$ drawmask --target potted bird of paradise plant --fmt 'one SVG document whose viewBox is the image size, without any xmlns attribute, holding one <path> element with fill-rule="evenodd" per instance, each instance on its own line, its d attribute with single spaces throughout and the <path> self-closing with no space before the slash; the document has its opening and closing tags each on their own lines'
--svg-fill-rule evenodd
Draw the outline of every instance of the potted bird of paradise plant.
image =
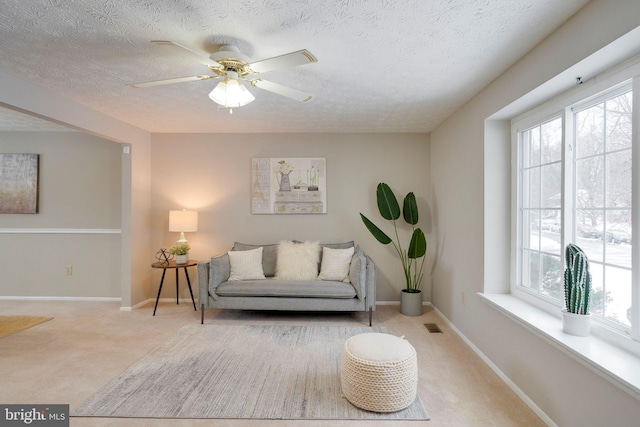
<svg viewBox="0 0 640 427">
<path fill-rule="evenodd" d="M 392 243 L 401 261 L 404 273 L 405 287 L 401 293 L 401 314 L 416 316 L 422 314 L 422 292 L 420 288 L 423 276 L 423 269 L 427 247 L 427 242 L 424 232 L 416 225 L 419 219 L 416 199 L 413 192 L 408 193 L 403 200 L 403 206 L 401 210 L 397 200 L 389 185 L 385 183 L 379 183 L 376 190 L 377 205 L 380 213 L 383 218 L 392 222 L 395 236 L 395 241 L 360 212 L 361 218 L 367 228 L 378 242 L 384 245 Z M 401 214 L 405 222 L 411 226 L 412 230 L 411 238 L 407 249 L 403 248 L 399 236 L 397 224 Z"/>
</svg>

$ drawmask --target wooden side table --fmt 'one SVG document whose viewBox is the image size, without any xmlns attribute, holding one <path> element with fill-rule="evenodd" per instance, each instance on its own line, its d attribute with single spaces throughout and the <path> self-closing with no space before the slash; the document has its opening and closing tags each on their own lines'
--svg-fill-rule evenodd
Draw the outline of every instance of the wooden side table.
<svg viewBox="0 0 640 427">
<path fill-rule="evenodd" d="M 180 268 L 183 268 L 187 281 L 193 305 L 195 312 L 197 310 L 191 286 L 190 280 L 187 269 L 189 267 L 198 265 L 198 260 L 189 260 L 184 264 L 176 264 L 175 260 L 167 262 L 156 262 L 151 265 L 152 268 L 162 268 L 163 270 L 158 292 L 156 300 L 153 315 L 154 317 L 155 315 L 159 299 L 162 289 L 164 279 L 165 275 L 167 269 L 175 269 L 176 275 L 176 303 L 179 304 L 179 284 L 178 273 Z"/>
</svg>

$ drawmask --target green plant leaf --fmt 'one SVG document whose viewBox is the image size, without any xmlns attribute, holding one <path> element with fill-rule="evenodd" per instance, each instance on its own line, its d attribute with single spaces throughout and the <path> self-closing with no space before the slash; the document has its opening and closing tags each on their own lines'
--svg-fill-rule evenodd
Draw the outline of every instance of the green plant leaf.
<svg viewBox="0 0 640 427">
<path fill-rule="evenodd" d="M 403 207 L 403 212 L 404 220 L 409 224 L 414 225 L 418 223 L 418 209 L 416 199 L 414 193 L 410 191 L 406 196 L 404 200 Z"/>
<path fill-rule="evenodd" d="M 413 232 L 408 251 L 408 258 L 415 259 L 419 258 L 425 255 L 427 249 L 427 245 L 426 238 L 424 234 L 420 228 L 416 228 Z"/>
<path fill-rule="evenodd" d="M 378 208 L 381 215 L 384 219 L 391 220 L 397 220 L 400 216 L 400 208 L 396 198 L 394 194 L 390 188 L 386 183 L 379 183 L 376 192 Z"/>
<path fill-rule="evenodd" d="M 392 239 L 388 236 L 380 229 L 367 218 L 362 214 L 360 213 L 362 220 L 367 228 L 371 233 L 380 243 L 385 245 L 391 243 Z"/>
</svg>

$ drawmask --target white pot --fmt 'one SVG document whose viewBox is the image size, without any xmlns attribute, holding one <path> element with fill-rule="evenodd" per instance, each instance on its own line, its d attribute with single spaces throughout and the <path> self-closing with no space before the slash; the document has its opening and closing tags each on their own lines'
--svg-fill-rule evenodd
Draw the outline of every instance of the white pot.
<svg viewBox="0 0 640 427">
<path fill-rule="evenodd" d="M 175 258 L 176 264 L 186 264 L 188 261 L 188 254 L 184 254 L 186 255 L 176 255 Z"/>
<path fill-rule="evenodd" d="M 587 315 L 576 314 L 567 312 L 566 308 L 562 310 L 563 322 L 563 331 L 567 333 L 572 335 L 585 337 L 590 335 L 591 323 L 591 314 Z"/>
</svg>

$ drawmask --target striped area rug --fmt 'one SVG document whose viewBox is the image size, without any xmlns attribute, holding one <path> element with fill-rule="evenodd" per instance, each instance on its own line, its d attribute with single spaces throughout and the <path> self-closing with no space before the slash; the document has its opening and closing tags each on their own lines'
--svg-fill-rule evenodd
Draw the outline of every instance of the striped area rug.
<svg viewBox="0 0 640 427">
<path fill-rule="evenodd" d="M 72 416 L 103 417 L 267 419 L 363 419 L 427 420 L 428 415 L 419 397 L 407 408 L 396 413 L 382 414 L 365 411 L 353 406 L 340 393 L 340 359 L 344 342 L 351 336 L 365 332 L 386 332 L 386 328 L 375 327 L 208 325 L 187 325 L 72 411 Z"/>
</svg>

